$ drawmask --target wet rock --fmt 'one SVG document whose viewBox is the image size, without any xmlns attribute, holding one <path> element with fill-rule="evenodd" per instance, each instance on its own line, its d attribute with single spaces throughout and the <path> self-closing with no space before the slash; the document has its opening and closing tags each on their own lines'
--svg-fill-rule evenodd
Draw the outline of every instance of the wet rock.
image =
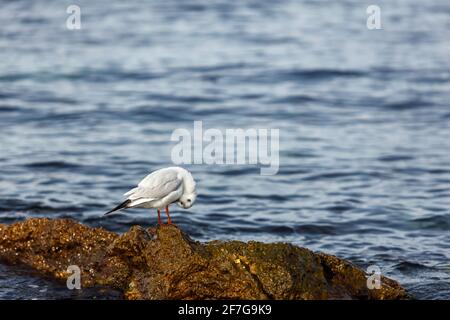
<svg viewBox="0 0 450 320">
<path fill-rule="evenodd" d="M 148 229 L 136 226 L 120 236 L 100 228 L 90 228 L 72 220 L 31 219 L 11 225 L 0 225 L 0 261 L 11 264 L 23 264 L 63 281 L 71 274 L 67 272 L 68 265 L 77 265 L 81 270 L 82 287 L 104 286 L 122 290 L 126 299 L 409 299 L 410 295 L 396 282 L 383 276 L 381 289 L 367 289 L 365 272 L 350 263 L 334 256 L 313 252 L 307 249 L 283 243 L 266 244 L 257 242 L 219 241 L 200 243 L 192 240 L 176 226 L 166 225 Z"/>
</svg>

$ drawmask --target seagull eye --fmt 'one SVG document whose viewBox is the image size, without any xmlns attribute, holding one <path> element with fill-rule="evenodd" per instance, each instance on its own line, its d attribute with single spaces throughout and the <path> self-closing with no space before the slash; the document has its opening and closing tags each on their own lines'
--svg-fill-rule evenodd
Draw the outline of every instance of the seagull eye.
<svg viewBox="0 0 450 320">
<path fill-rule="evenodd" d="M 187 199 L 188 202 L 191 202 L 191 199 Z"/>
</svg>

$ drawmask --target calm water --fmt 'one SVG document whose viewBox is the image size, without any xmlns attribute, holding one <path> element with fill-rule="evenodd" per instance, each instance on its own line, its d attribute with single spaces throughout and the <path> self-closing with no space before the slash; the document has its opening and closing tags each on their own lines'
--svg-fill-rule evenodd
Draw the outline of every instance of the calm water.
<svg viewBox="0 0 450 320">
<path fill-rule="evenodd" d="M 123 199 L 121 195 L 152 170 L 171 164 L 171 132 L 178 128 L 192 129 L 194 120 L 202 120 L 206 128 L 280 128 L 280 172 L 275 176 L 261 176 L 255 166 L 188 165 L 198 181 L 199 200 L 189 212 L 173 207 L 173 220 L 197 240 L 226 239 L 285 241 L 344 257 L 363 267 L 378 265 L 383 273 L 398 280 L 418 298 L 450 299 L 450 42 L 450 4 L 447 0 L 415 1 L 376 1 L 381 8 L 383 31 L 366 29 L 366 8 L 372 1 L 282 1 L 274 5 L 260 1 L 239 1 L 239 5 L 226 1 L 131 1 L 81 1 L 82 30 L 70 31 L 65 28 L 66 10 L 71 1 L 1 1 L 0 16 L 0 223 L 11 223 L 30 217 L 71 217 L 92 226 L 100 226 L 121 233 L 134 224 L 149 226 L 156 223 L 156 213 L 143 209 L 104 218 L 101 214 Z M 0 266 L 0 298 L 73 298 L 64 287 L 15 268 Z M 99 296 L 97 291 L 80 293 L 82 298 Z"/>
</svg>

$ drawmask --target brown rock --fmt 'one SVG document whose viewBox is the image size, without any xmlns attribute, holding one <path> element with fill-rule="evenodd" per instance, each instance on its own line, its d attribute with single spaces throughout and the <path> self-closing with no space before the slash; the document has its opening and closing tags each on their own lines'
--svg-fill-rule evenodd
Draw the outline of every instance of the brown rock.
<svg viewBox="0 0 450 320">
<path fill-rule="evenodd" d="M 256 242 L 214 241 L 203 244 L 192 240 L 177 227 L 165 225 L 146 230 L 136 225 L 120 236 L 100 228 L 93 229 L 71 220 L 31 219 L 8 226 L 0 224 L 0 260 L 7 263 L 27 265 L 55 278 L 65 281 L 69 275 L 66 268 L 70 265 L 80 266 L 82 285 L 86 287 L 101 285 L 122 290 L 126 299 L 409 299 L 409 295 L 396 281 L 382 277 L 382 289 L 368 290 L 366 283 L 366 276 L 364 272 L 350 263 L 334 256 L 313 252 L 307 249 L 283 243 L 267 244 Z"/>
</svg>

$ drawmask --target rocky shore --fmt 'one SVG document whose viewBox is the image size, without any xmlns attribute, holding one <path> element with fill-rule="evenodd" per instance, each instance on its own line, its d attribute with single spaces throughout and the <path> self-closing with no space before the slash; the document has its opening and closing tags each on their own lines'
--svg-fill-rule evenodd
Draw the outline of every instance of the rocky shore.
<svg viewBox="0 0 450 320">
<path fill-rule="evenodd" d="M 228 241 L 214 241 L 203 243 L 194 241 L 175 225 L 165 225 L 147 229 L 137 226 L 132 227 L 129 231 L 121 235 L 98 228 L 91 228 L 69 219 L 54 220 L 41 218 L 28 220 L 10 225 L 0 225 L 0 263 L 25 265 L 37 270 L 44 275 L 66 282 L 71 273 L 66 270 L 73 264 L 81 268 L 81 287 L 103 286 L 121 290 L 125 299 L 410 299 L 409 294 L 395 281 L 382 276 L 380 289 L 368 289 L 364 271 L 342 259 L 322 253 L 315 253 L 307 249 L 284 243 L 271 243 Z"/>
</svg>

